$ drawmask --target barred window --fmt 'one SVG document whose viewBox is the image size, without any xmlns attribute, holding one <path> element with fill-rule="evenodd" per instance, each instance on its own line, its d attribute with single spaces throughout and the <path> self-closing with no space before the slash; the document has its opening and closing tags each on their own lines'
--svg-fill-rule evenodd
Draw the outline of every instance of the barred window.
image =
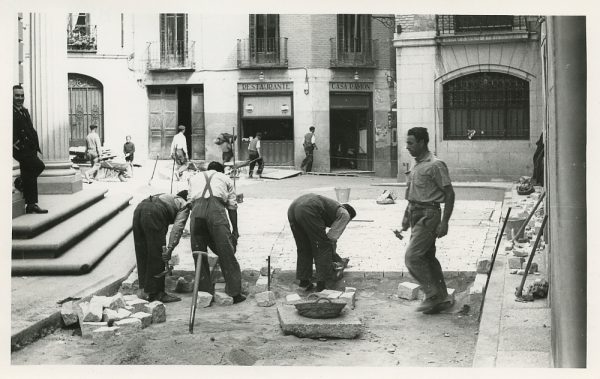
<svg viewBox="0 0 600 379">
<path fill-rule="evenodd" d="M 464 75 L 443 85 L 443 103 L 444 140 L 475 139 L 529 139 L 530 132 L 529 123 L 529 82 L 511 75 L 491 72 Z"/>
</svg>

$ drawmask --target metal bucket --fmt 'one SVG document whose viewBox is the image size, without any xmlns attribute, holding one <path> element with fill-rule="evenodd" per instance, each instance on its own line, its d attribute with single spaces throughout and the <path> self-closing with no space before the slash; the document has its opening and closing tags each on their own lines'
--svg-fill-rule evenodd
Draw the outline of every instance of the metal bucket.
<svg viewBox="0 0 600 379">
<path fill-rule="evenodd" d="M 350 188 L 340 188 L 336 187 L 335 190 L 337 201 L 341 203 L 347 203 L 349 200 L 350 192 Z"/>
</svg>

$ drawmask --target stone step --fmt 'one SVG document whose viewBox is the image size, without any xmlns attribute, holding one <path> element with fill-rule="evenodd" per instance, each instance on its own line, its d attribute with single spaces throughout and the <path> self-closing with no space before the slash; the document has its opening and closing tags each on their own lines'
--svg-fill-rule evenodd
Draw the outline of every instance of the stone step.
<svg viewBox="0 0 600 379">
<path fill-rule="evenodd" d="M 73 246 L 59 257 L 55 258 L 19 259 L 12 259 L 12 276 L 33 275 L 84 274 L 88 272 L 107 254 L 120 253 L 121 250 L 127 250 L 126 254 L 135 255 L 134 251 L 133 236 L 131 232 L 134 206 L 128 206 L 110 220 Z"/>
<path fill-rule="evenodd" d="M 48 214 L 25 214 L 15 218 L 12 221 L 12 239 L 25 239 L 32 238 L 49 229 L 72 216 L 83 209 L 103 199 L 108 190 L 106 189 L 87 189 L 73 194 L 61 195 L 40 195 L 38 205 L 49 210 Z"/>
<path fill-rule="evenodd" d="M 133 197 L 128 194 L 115 194 L 105 198 L 50 229 L 30 239 L 20 239 L 12 240 L 12 259 L 47 258 L 54 258 L 60 255 L 83 238 L 100 227 L 108 220 L 118 213 L 122 209 L 128 206 L 129 202 Z M 129 221 L 131 225 L 131 218 Z"/>
</svg>

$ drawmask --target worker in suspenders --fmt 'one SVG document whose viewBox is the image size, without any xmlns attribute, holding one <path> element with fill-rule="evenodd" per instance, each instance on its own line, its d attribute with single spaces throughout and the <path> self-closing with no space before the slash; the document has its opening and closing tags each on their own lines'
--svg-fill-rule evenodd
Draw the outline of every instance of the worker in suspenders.
<svg viewBox="0 0 600 379">
<path fill-rule="evenodd" d="M 207 246 L 219 257 L 219 262 L 226 284 L 226 293 L 233 298 L 234 303 L 243 302 L 246 298 L 241 293 L 241 270 L 235 255 L 239 235 L 237 221 L 237 208 L 236 195 L 232 180 L 224 174 L 224 167 L 221 163 L 212 161 L 208 166 L 207 170 L 195 175 L 189 179 L 190 188 L 189 192 L 190 198 L 193 203 L 190 219 L 190 227 L 192 251 L 207 252 Z M 195 265 L 199 256 L 195 255 Z M 230 231 L 230 221 L 232 229 Z"/>
</svg>

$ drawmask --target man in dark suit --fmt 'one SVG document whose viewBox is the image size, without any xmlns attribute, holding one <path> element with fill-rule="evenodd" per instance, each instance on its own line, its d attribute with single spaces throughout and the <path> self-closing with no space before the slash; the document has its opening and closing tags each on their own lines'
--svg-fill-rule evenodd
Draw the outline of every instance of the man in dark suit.
<svg viewBox="0 0 600 379">
<path fill-rule="evenodd" d="M 22 192 L 26 203 L 26 213 L 47 213 L 48 211 L 37 206 L 38 199 L 37 178 L 45 168 L 44 164 L 38 156 L 38 152 L 41 153 L 37 132 L 33 127 L 30 115 L 27 109 L 23 107 L 24 97 L 24 90 L 19 84 L 13 87 L 13 156 L 20 164 L 20 168 L 21 176 L 15 180 L 15 188 Z"/>
</svg>

